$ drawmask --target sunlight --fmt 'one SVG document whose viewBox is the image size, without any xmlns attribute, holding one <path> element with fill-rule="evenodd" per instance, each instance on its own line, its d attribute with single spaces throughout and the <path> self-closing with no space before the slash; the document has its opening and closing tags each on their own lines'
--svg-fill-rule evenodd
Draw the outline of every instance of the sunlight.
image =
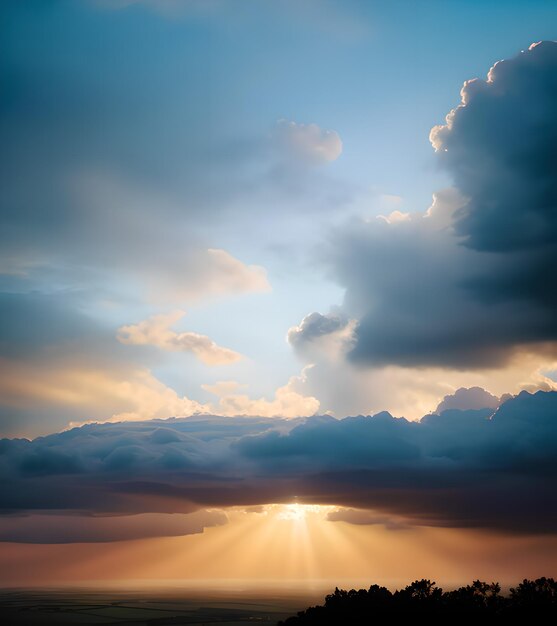
<svg viewBox="0 0 557 626">
<path fill-rule="evenodd" d="M 309 516 L 313 516 L 321 518 L 325 518 L 328 512 L 333 510 L 337 507 L 322 505 L 311 505 L 296 503 L 269 505 L 269 512 L 274 513 L 279 520 L 287 520 L 300 522 L 305 520 Z"/>
</svg>

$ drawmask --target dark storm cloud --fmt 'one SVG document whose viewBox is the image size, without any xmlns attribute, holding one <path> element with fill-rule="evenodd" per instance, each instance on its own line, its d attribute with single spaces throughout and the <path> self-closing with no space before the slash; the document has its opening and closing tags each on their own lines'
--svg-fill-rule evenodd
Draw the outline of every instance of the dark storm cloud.
<svg viewBox="0 0 557 626">
<path fill-rule="evenodd" d="M 297 420 L 205 417 L 108 424 L 93 424 L 32 441 L 3 439 L 0 443 L 1 484 L 0 499 L 3 514 L 78 511 L 91 514 L 189 513 L 202 508 L 298 501 L 374 511 L 365 519 L 405 519 L 405 523 L 506 529 L 516 531 L 557 532 L 557 511 L 553 497 L 557 466 L 557 392 L 539 392 L 533 395 L 524 392 L 496 409 L 452 410 L 424 417 L 419 424 L 384 413 L 336 420 L 327 416 Z"/>
<path fill-rule="evenodd" d="M 431 138 L 441 163 L 447 168 L 463 198 L 459 206 L 449 198 L 438 198 L 433 210 L 391 223 L 386 220 L 352 222 L 332 238 L 327 255 L 334 276 L 346 290 L 344 313 L 357 321 L 350 359 L 367 365 L 444 366 L 459 368 L 499 366 L 523 346 L 553 351 L 557 333 L 557 283 L 554 270 L 557 262 L 557 42 L 543 42 L 507 61 L 495 64 L 487 81 L 476 80 L 465 83 L 462 92 L 463 103 L 448 115 L 446 125 L 433 128 Z M 302 327 L 295 337 L 297 346 L 315 340 L 315 333 Z"/>
<path fill-rule="evenodd" d="M 557 124 L 555 118 L 557 103 L 557 42 L 544 41 L 513 58 L 496 63 L 489 73 L 487 81 L 473 80 L 466 83 L 462 90 L 462 104 L 448 116 L 446 125 L 434 128 L 431 134 L 432 142 L 444 164 L 451 172 L 459 189 L 469 200 L 458 212 L 455 227 L 467 246 L 479 250 L 507 252 L 555 245 L 557 234 L 557 184 L 555 177 L 557 162 Z"/>
<path fill-rule="evenodd" d="M 478 80 L 467 82 L 462 91 L 463 103 L 448 116 L 447 125 L 433 129 L 431 136 L 442 163 L 452 174 L 456 184 L 469 201 L 455 214 L 455 232 L 469 248 L 495 254 L 505 261 L 495 276 L 477 276 L 470 279 L 470 288 L 488 300 L 527 300 L 541 308 L 555 307 L 557 300 L 555 277 L 549 271 L 557 261 L 557 122 L 554 114 L 557 109 L 557 43 L 546 41 L 531 46 L 529 50 L 512 59 L 499 62 L 490 71 L 487 82 Z"/>
</svg>

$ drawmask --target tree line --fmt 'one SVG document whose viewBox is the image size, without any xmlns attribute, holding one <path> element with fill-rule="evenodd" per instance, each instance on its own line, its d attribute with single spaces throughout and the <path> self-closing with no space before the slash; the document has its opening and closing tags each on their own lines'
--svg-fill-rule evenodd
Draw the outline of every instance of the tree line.
<svg viewBox="0 0 557 626">
<path fill-rule="evenodd" d="M 373 585 L 366 589 L 346 591 L 338 588 L 326 597 L 323 605 L 311 607 L 279 623 L 278 626 L 334 625 L 343 626 L 351 624 L 370 624 L 382 618 L 397 616 L 422 617 L 435 624 L 449 617 L 470 618 L 486 624 L 502 623 L 502 619 L 527 619 L 532 623 L 557 617 L 557 582 L 552 578 L 541 577 L 535 580 L 524 579 L 520 584 L 510 590 L 510 594 L 502 596 L 500 584 L 476 580 L 470 585 L 446 592 L 429 579 L 416 580 L 403 589 L 392 592 L 385 587 Z"/>
</svg>

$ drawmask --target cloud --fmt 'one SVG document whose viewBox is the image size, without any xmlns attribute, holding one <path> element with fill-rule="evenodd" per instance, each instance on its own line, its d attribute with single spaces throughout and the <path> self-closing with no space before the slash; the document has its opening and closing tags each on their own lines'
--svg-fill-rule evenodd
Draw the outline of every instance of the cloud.
<svg viewBox="0 0 557 626">
<path fill-rule="evenodd" d="M 454 409 L 463 410 L 471 410 L 485 408 L 490 408 L 494 409 L 498 407 L 500 403 L 500 399 L 479 387 L 474 387 L 470 388 L 459 388 L 452 394 L 446 395 L 436 408 L 435 412 L 440 413 L 446 410 Z"/>
<path fill-rule="evenodd" d="M 62 182 L 36 180 L 36 188 L 16 191 L 21 197 L 12 197 L 13 203 L 27 206 L 25 214 L 15 213 L 7 208 L 3 211 L 4 241 L 1 260 L 3 272 L 24 278 L 23 288 L 30 290 L 37 284 L 87 285 L 90 290 L 108 293 L 114 299 L 134 298 L 151 303 L 178 305 L 226 295 L 270 291 L 266 269 L 258 265 L 247 264 L 223 249 L 208 246 L 205 240 L 192 226 L 192 215 L 182 209 L 179 201 L 145 185 L 112 173 L 85 170 L 76 172 L 68 165 Z M 51 226 L 42 224 L 35 213 L 40 205 L 57 228 L 45 236 Z M 49 186 L 40 200 L 33 195 L 39 193 L 43 184 Z"/>
<path fill-rule="evenodd" d="M 452 186 L 438 191 L 433 194 L 433 199 L 432 203 L 425 213 L 423 217 L 431 223 L 435 223 L 436 228 L 451 228 L 453 223 L 455 212 L 466 204 L 466 200 L 458 190 Z"/>
<path fill-rule="evenodd" d="M 158 379 L 147 369 L 130 364 L 121 367 L 117 365 L 102 367 L 76 361 L 50 363 L 50 367 L 43 363 L 31 364 L 5 360 L 0 360 L 6 373 L 0 384 L 4 404 L 13 407 L 22 407 L 30 411 L 41 410 L 46 404 L 52 413 L 62 413 L 62 421 L 67 421 L 72 412 L 76 423 L 92 420 L 115 421 L 160 418 L 172 415 L 190 415 L 208 411 L 208 406 L 180 395 Z M 20 424 L 19 429 L 26 431 L 25 425 Z"/>
<path fill-rule="evenodd" d="M 191 348 L 212 364 L 229 358 L 228 351 L 195 334 L 192 348 L 190 333 L 176 333 L 168 327 L 181 316 L 180 312 L 151 319 L 121 331 L 121 338 L 136 345 L 135 358 L 131 360 L 130 348 L 114 339 L 114 330 L 90 318 L 79 310 L 79 297 L 58 294 L 1 294 L 3 338 L 0 344 L 0 364 L 3 374 L 0 380 L 0 424 L 2 433 L 34 435 L 65 427 L 68 423 L 133 421 L 216 412 L 225 415 L 293 416 L 314 414 L 319 408 L 318 400 L 304 392 L 304 376 L 295 376 L 276 390 L 272 399 L 253 399 L 235 382 L 204 386 L 206 390 L 218 395 L 218 403 L 202 403 L 178 392 L 153 374 L 146 364 L 145 347 L 154 344 L 166 349 Z"/>
<path fill-rule="evenodd" d="M 372 511 L 360 509 L 340 508 L 327 513 L 327 520 L 333 522 L 343 522 L 356 525 L 381 525 L 390 530 L 402 530 L 409 527 L 403 522 L 383 515 L 378 515 Z"/>
<path fill-rule="evenodd" d="M 555 291 L 547 280 L 546 269 L 557 263 L 557 185 L 554 174 L 555 148 L 557 140 L 557 125 L 554 114 L 557 103 L 557 42 L 545 41 L 533 45 L 512 59 L 497 62 L 490 70 L 486 81 L 478 80 L 467 81 L 461 90 L 462 103 L 447 115 L 446 124 L 432 129 L 430 138 L 442 164 L 452 175 L 458 188 L 467 201 L 455 214 L 454 229 L 465 246 L 497 260 L 496 273 L 469 277 L 470 290 L 489 302 L 525 302 L 536 308 L 534 317 L 543 319 L 543 314 L 549 315 L 557 302 Z M 555 340 L 556 326 L 545 319 L 544 335 Z"/>
<path fill-rule="evenodd" d="M 200 510 L 189 514 L 170 514 L 150 513 L 116 516 L 106 516 L 43 514 L 0 516 L 0 541 L 41 544 L 90 543 L 122 541 L 159 537 L 174 537 L 202 533 L 205 528 L 227 524 L 227 517 L 223 512 Z"/>
<path fill-rule="evenodd" d="M 175 332 L 169 328 L 185 315 L 185 311 L 175 311 L 168 314 L 156 315 L 137 324 L 123 326 L 119 328 L 117 338 L 121 343 L 131 345 L 151 345 L 167 351 L 192 352 L 199 360 L 208 365 L 223 365 L 235 362 L 243 357 L 238 352 L 219 346 L 207 336 L 192 332 Z"/>
<path fill-rule="evenodd" d="M 517 532 L 556 532 L 557 509 L 552 505 L 557 454 L 557 392 L 522 393 L 504 402 L 498 409 L 448 410 L 439 415 L 429 414 L 417 423 L 383 413 L 337 420 L 329 416 L 292 419 L 200 416 L 190 418 L 89 425 L 30 441 L 18 439 L 0 441 L 0 506 L 4 514 L 51 510 L 63 514 L 77 510 L 95 515 L 145 513 L 190 513 L 199 509 L 256 505 L 294 501 L 373 511 L 377 518 L 401 520 L 410 525 L 432 525 L 505 529 Z"/>
<path fill-rule="evenodd" d="M 285 157 L 294 159 L 301 163 L 309 165 L 318 165 L 334 161 L 340 157 L 343 146 L 340 137 L 335 130 L 325 130 L 314 124 L 303 124 L 285 120 L 280 120 L 276 127 L 276 137 L 279 145 L 285 152 Z"/>
<path fill-rule="evenodd" d="M 315 397 L 303 395 L 302 388 L 305 381 L 306 371 L 302 371 L 301 376 L 292 376 L 286 385 L 278 388 L 275 392 L 273 400 L 268 400 L 264 398 L 252 399 L 246 393 L 237 393 L 242 386 L 234 381 L 222 381 L 212 385 L 202 385 L 203 389 L 219 397 L 218 404 L 212 409 L 220 415 L 250 415 L 266 417 L 275 417 L 279 416 L 290 418 L 301 416 L 310 416 L 316 414 L 321 404 Z"/>
<path fill-rule="evenodd" d="M 287 333 L 287 340 L 297 352 L 303 355 L 311 355 L 317 353 L 324 353 L 330 358 L 342 355 L 347 352 L 351 345 L 355 322 L 344 317 L 343 313 L 332 313 L 325 315 L 315 312 L 305 316 L 299 325 L 291 327 Z"/>
<path fill-rule="evenodd" d="M 411 219 L 410 213 L 402 212 L 398 210 L 393 210 L 390 214 L 386 216 L 382 215 L 378 215 L 377 218 L 382 220 L 390 224 L 394 224 L 400 222 L 407 221 Z"/>
<path fill-rule="evenodd" d="M 547 245 L 554 248 L 557 234 L 556 194 L 553 163 L 557 130 L 553 113 L 557 102 L 557 80 L 554 75 L 557 64 L 557 42 L 546 41 L 535 44 L 512 59 L 498 62 L 490 70 L 486 81 L 477 79 L 466 81 L 461 91 L 462 103 L 448 114 L 446 124 L 432 128 L 430 139 L 445 166 L 450 170 L 460 191 L 469 200 L 459 211 L 455 225 L 458 234 L 465 238 L 465 245 L 478 250 L 502 252 L 542 248 Z"/>
<path fill-rule="evenodd" d="M 454 369 L 438 366 L 425 366 L 405 367 L 392 365 L 381 367 L 361 367 L 359 363 L 346 359 L 346 354 L 352 344 L 352 335 L 346 342 L 337 342 L 335 333 L 315 339 L 296 348 L 297 353 L 304 362 L 310 362 L 313 367 L 305 369 L 305 379 L 299 391 L 319 399 L 322 411 L 326 411 L 338 417 L 346 415 L 371 414 L 387 409 L 392 415 L 403 415 L 415 421 L 425 414 L 434 411 L 445 396 L 453 394 L 460 387 L 481 387 L 500 397 L 506 393 L 517 394 L 522 390 L 533 392 L 537 390 L 557 390 L 557 383 L 547 376 L 555 360 L 540 358 L 540 353 L 535 351 L 518 353 L 503 369 L 497 365 L 481 368 Z"/>
<path fill-rule="evenodd" d="M 496 64 L 485 80 L 468 81 L 462 89 L 462 103 L 448 115 L 447 124 L 433 129 L 431 138 L 439 160 L 453 177 L 455 189 L 436 193 L 432 206 L 423 213 L 403 214 L 399 211 L 379 220 L 354 220 L 335 230 L 323 255 L 334 279 L 347 291 L 341 311 L 345 318 L 357 320 L 353 334 L 353 347 L 347 358 L 365 366 L 440 367 L 463 370 L 501 367 L 522 351 L 537 351 L 551 359 L 556 353 L 557 329 L 555 310 L 557 290 L 549 268 L 557 264 L 557 184 L 553 173 L 557 128 L 554 112 L 557 107 L 557 42 L 544 42 L 507 61 Z"/>
<path fill-rule="evenodd" d="M 250 397 L 238 382 L 227 382 L 202 387 L 219 398 L 214 402 L 202 402 L 190 397 L 196 390 L 185 395 L 175 389 L 154 373 L 150 366 L 154 353 L 150 346 L 157 346 L 163 351 L 189 349 L 209 364 L 226 364 L 238 359 L 239 354 L 219 346 L 203 335 L 175 332 L 169 327 L 183 315 L 181 311 L 148 319 L 136 325 L 122 327 L 117 341 L 112 323 L 102 323 L 97 317 L 91 317 L 87 299 L 78 294 L 57 291 L 51 294 L 8 294 L 0 292 L 0 320 L 3 331 L 0 343 L 0 365 L 3 374 L 0 378 L 0 432 L 5 435 L 34 436 L 66 427 L 69 423 L 134 421 L 209 413 L 228 415 L 290 416 L 313 415 L 319 408 L 319 400 L 304 391 L 307 370 L 275 389 L 270 399 Z"/>
</svg>

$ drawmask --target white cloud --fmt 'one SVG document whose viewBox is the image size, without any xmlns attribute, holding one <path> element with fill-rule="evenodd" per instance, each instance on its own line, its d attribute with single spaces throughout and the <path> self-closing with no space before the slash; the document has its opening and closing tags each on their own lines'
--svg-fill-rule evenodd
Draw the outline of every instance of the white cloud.
<svg viewBox="0 0 557 626">
<path fill-rule="evenodd" d="M 484 408 L 495 408 L 499 406 L 500 400 L 498 397 L 491 394 L 484 389 L 478 386 L 469 388 L 459 388 L 452 394 L 446 395 L 436 409 L 435 413 L 440 413 L 446 410 L 454 409 L 463 410 L 472 410 Z"/>
<path fill-rule="evenodd" d="M 382 215 L 378 215 L 377 218 L 383 220 L 389 224 L 393 224 L 406 221 L 410 221 L 411 217 L 410 213 L 404 212 L 399 211 L 401 210 L 393 210 L 390 214 L 386 216 Z"/>
<path fill-rule="evenodd" d="M 302 356 L 311 358 L 312 367 L 305 369 L 304 379 L 299 385 L 299 392 L 307 396 L 313 396 L 319 400 L 322 412 L 330 412 L 339 418 L 347 415 L 372 414 L 385 409 L 395 415 L 414 420 L 435 410 L 445 396 L 453 394 L 461 387 L 480 387 L 499 397 L 505 393 L 517 394 L 522 390 L 557 390 L 557 382 L 553 381 L 544 373 L 555 367 L 555 360 L 550 357 L 541 362 L 539 353 L 520 353 L 504 368 L 470 369 L 466 370 L 437 367 L 408 367 L 392 366 L 373 368 L 362 368 L 341 358 L 331 358 L 329 353 L 313 349 L 309 355 L 304 351 Z"/>
<path fill-rule="evenodd" d="M 432 203 L 423 216 L 427 219 L 439 229 L 450 227 L 453 221 L 453 216 L 456 211 L 465 205 L 466 200 L 458 190 L 452 186 L 438 191 L 434 193 Z"/>
<path fill-rule="evenodd" d="M 203 385 L 203 389 L 219 397 L 218 404 L 212 408 L 216 414 L 228 416 L 243 415 L 266 417 L 283 417 L 290 418 L 315 415 L 319 409 L 321 403 L 313 396 L 304 395 L 303 390 L 308 368 L 304 368 L 301 375 L 291 377 L 287 384 L 277 389 L 272 400 L 264 398 L 253 399 L 244 393 L 238 393 L 242 386 L 234 381 L 222 381 L 212 385 Z"/>
<path fill-rule="evenodd" d="M 316 124 L 302 124 L 285 120 L 278 120 L 276 132 L 279 144 L 289 156 L 309 165 L 318 165 L 334 161 L 340 157 L 343 147 L 341 139 L 336 131 L 322 129 Z"/>
<path fill-rule="evenodd" d="M 356 321 L 347 319 L 340 313 L 332 313 L 324 315 L 314 312 L 304 317 L 300 324 L 289 329 L 287 335 L 287 340 L 298 353 L 309 358 L 325 358 L 332 361 L 344 358 L 352 345 Z"/>
<path fill-rule="evenodd" d="M 207 336 L 192 332 L 174 332 L 170 327 L 177 322 L 185 315 L 184 311 L 179 310 L 166 314 L 156 315 L 137 324 L 122 326 L 118 331 L 117 338 L 121 343 L 131 345 L 149 345 L 158 347 L 163 350 L 177 352 L 191 352 L 202 362 L 211 366 L 229 364 L 237 361 L 242 358 L 241 354 L 232 350 L 218 345 Z"/>
</svg>

